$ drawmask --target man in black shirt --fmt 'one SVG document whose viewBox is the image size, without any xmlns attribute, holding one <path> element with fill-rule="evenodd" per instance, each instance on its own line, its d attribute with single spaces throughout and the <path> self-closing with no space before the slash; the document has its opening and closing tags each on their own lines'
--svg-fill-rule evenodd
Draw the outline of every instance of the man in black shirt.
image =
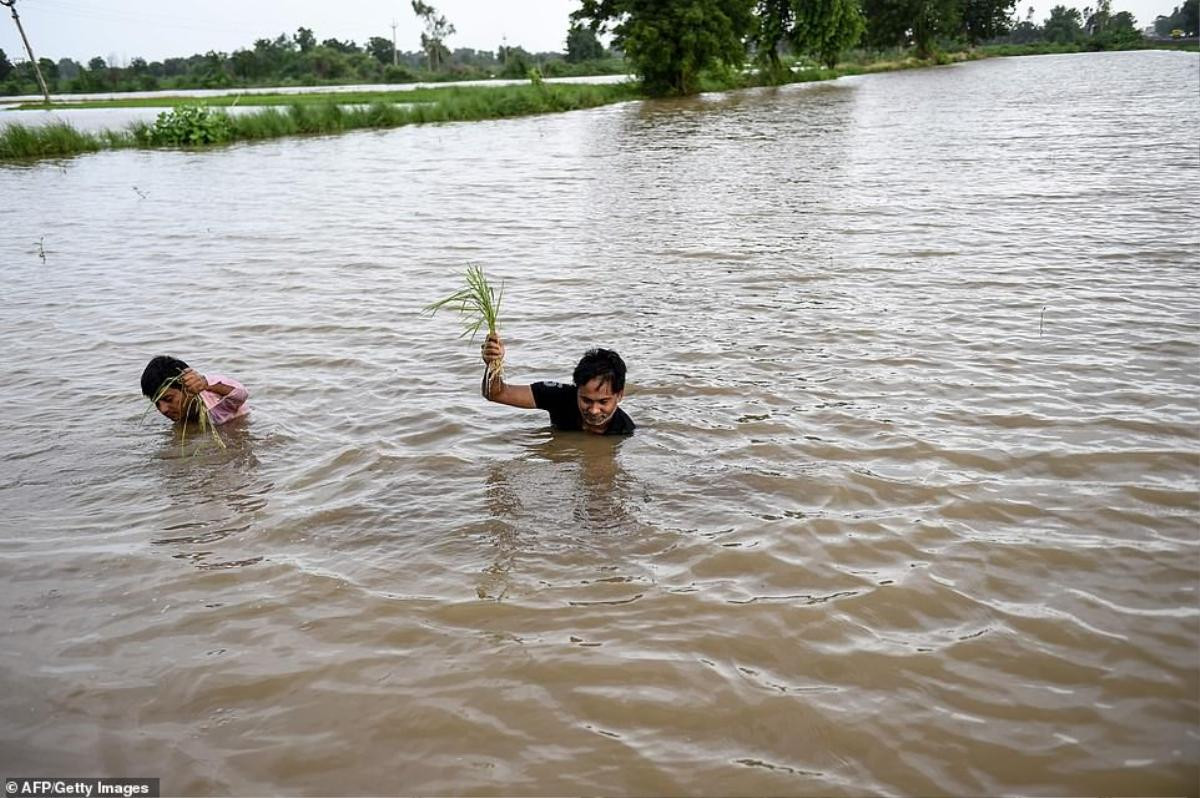
<svg viewBox="0 0 1200 798">
<path fill-rule="evenodd" d="M 500 378 L 489 380 L 485 374 L 482 389 L 484 397 L 491 401 L 526 409 L 541 409 L 549 412 L 552 425 L 559 430 L 579 430 L 600 435 L 626 435 L 634 433 L 635 424 L 619 406 L 624 394 L 626 367 L 617 352 L 605 349 L 592 349 L 586 352 L 574 370 L 572 386 L 551 382 L 536 382 L 530 385 L 509 385 Z M 487 363 L 504 358 L 505 346 L 498 336 L 489 335 L 482 347 L 483 361 Z"/>
</svg>

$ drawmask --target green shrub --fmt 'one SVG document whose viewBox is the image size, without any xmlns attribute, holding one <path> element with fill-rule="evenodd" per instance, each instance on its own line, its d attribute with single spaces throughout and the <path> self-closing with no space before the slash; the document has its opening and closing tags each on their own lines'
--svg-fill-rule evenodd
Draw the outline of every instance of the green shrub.
<svg viewBox="0 0 1200 798">
<path fill-rule="evenodd" d="M 160 113 L 153 125 L 142 128 L 139 132 L 144 143 L 152 145 L 167 146 L 199 146 L 222 143 L 231 139 L 233 128 L 229 116 L 223 112 L 215 112 L 205 106 L 184 104 L 177 106 L 170 111 Z"/>
<path fill-rule="evenodd" d="M 383 77 L 385 82 L 390 83 L 410 83 L 417 81 L 417 75 L 411 70 L 405 66 L 393 65 L 387 65 L 383 71 Z"/>
</svg>

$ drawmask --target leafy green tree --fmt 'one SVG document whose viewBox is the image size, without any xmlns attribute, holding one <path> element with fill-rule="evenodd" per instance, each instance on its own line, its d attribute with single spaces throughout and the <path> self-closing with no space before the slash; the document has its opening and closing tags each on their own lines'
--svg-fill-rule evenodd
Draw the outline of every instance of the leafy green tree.
<svg viewBox="0 0 1200 798">
<path fill-rule="evenodd" d="M 433 7 L 419 0 L 411 0 L 412 8 L 417 17 L 421 19 L 425 27 L 425 31 L 421 35 L 421 44 L 428 57 L 430 71 L 438 71 L 449 53 L 444 44 L 444 40 L 455 33 L 455 28 L 443 15 L 439 15 Z"/>
<path fill-rule="evenodd" d="M 334 38 L 329 38 L 321 42 L 321 46 L 346 55 L 362 52 L 357 43 L 352 40 L 348 40 L 344 42 Z"/>
<path fill-rule="evenodd" d="M 1022 20 L 1014 25 L 1009 33 L 1007 41 L 1016 44 L 1027 44 L 1037 42 L 1043 40 L 1043 33 L 1042 29 L 1032 22 L 1027 20 Z"/>
<path fill-rule="evenodd" d="M 13 72 L 13 66 L 2 49 L 0 49 L 0 81 L 4 80 Z"/>
<path fill-rule="evenodd" d="M 393 41 L 382 37 L 372 36 L 368 40 L 365 50 L 381 64 L 386 66 L 394 63 L 395 56 L 394 51 Z"/>
<path fill-rule="evenodd" d="M 298 46 L 301 53 L 306 53 L 316 46 L 316 41 L 314 33 L 311 29 L 303 27 L 299 27 L 294 36 L 294 43 Z"/>
<path fill-rule="evenodd" d="M 1074 43 L 1082 37 L 1082 17 L 1079 10 L 1059 5 L 1052 8 L 1049 16 L 1043 25 L 1043 35 L 1046 41 L 1054 43 Z"/>
<path fill-rule="evenodd" d="M 1090 8 L 1085 8 L 1082 16 L 1084 20 L 1083 29 L 1090 37 L 1103 33 L 1108 26 L 1111 18 L 1111 0 L 1099 0 L 1097 7 L 1094 11 Z"/>
<path fill-rule="evenodd" d="M 841 53 L 856 43 L 863 33 L 865 23 L 857 0 L 757 0 L 757 27 L 752 37 L 758 61 L 770 76 L 780 76 L 783 70 L 779 54 L 780 45 L 786 42 L 794 52 L 810 55 L 831 68 L 835 66 Z"/>
<path fill-rule="evenodd" d="M 309 72 L 321 80 L 333 80 L 345 77 L 350 71 L 345 55 L 337 50 L 322 45 L 314 48 L 305 55 L 305 63 Z"/>
<path fill-rule="evenodd" d="M 1036 9 L 1031 4 L 1027 9 L 1025 18 L 1018 21 L 1014 15 L 1012 27 L 1006 38 L 1007 43 L 1026 44 L 1043 40 L 1042 30 L 1034 20 Z"/>
<path fill-rule="evenodd" d="M 962 0 L 962 22 L 964 32 L 969 43 L 973 45 L 1005 35 L 1011 30 L 1010 18 L 1017 0 Z"/>
<path fill-rule="evenodd" d="M 51 84 L 55 83 L 59 78 L 59 73 L 57 63 L 47 58 L 38 58 L 38 65 L 45 80 Z"/>
<path fill-rule="evenodd" d="M 1143 37 L 1141 32 L 1136 25 L 1136 20 L 1130 12 L 1122 11 L 1108 17 L 1105 22 L 1104 27 L 1092 37 L 1091 47 L 1101 49 L 1126 47 L 1140 42 Z"/>
<path fill-rule="evenodd" d="M 384 67 L 373 57 L 364 50 L 356 52 L 340 54 L 344 62 L 347 77 L 360 82 L 374 82 L 381 79 Z"/>
<path fill-rule="evenodd" d="M 701 71 L 714 68 L 739 68 L 745 61 L 745 38 L 752 29 L 754 0 L 582 0 L 582 7 L 572 14 L 572 22 L 585 23 L 596 33 L 612 31 L 614 47 L 623 50 L 648 93 L 685 95 L 697 92 Z"/>
<path fill-rule="evenodd" d="M 834 68 L 842 52 L 857 44 L 865 28 L 865 22 L 857 0 L 793 0 L 795 19 L 790 39 L 794 49 L 811 55 L 830 68 Z"/>
<path fill-rule="evenodd" d="M 933 54 L 935 37 L 955 35 L 960 28 L 960 11 L 959 0 L 864 0 L 863 7 L 867 23 L 866 40 L 869 45 L 877 47 L 903 46 L 911 43 L 915 46 L 919 57 L 926 58 Z"/>
<path fill-rule="evenodd" d="M 1185 34 L 1193 36 L 1200 35 L 1200 0 L 1186 0 L 1180 12 L 1180 28 L 1184 30 Z"/>
<path fill-rule="evenodd" d="M 1177 5 L 1170 16 L 1160 15 L 1155 18 L 1154 23 L 1154 27 L 1155 33 L 1159 36 L 1164 37 L 1169 35 L 1171 30 L 1176 27 L 1174 23 L 1174 17 L 1178 14 L 1180 9 Z"/>
<path fill-rule="evenodd" d="M 187 59 L 175 57 L 165 59 L 163 63 L 163 71 L 165 76 L 170 77 L 182 76 L 187 74 L 189 67 Z"/>
<path fill-rule="evenodd" d="M 491 51 L 482 51 L 471 48 L 456 48 L 451 55 L 451 60 L 456 64 L 484 69 L 492 69 L 496 64 L 496 59 Z"/>
<path fill-rule="evenodd" d="M 386 65 L 383 69 L 383 78 L 386 83 L 405 83 L 417 81 L 417 74 L 404 65 Z"/>
<path fill-rule="evenodd" d="M 578 63 L 603 58 L 605 54 L 604 48 L 593 30 L 576 22 L 570 25 L 566 41 L 566 60 L 571 63 Z"/>
<path fill-rule="evenodd" d="M 255 52 L 246 50 L 237 50 L 231 54 L 232 69 L 235 76 L 240 78 L 252 80 L 258 78 L 261 73 L 261 69 L 259 60 Z"/>
<path fill-rule="evenodd" d="M 61 80 L 72 80 L 77 77 L 82 70 L 82 66 L 77 62 L 68 58 L 62 58 L 57 62 L 58 73 Z M 3 78 L 2 70 L 3 54 L 0 50 L 0 79 Z"/>
<path fill-rule="evenodd" d="M 771 78 L 776 78 L 784 72 L 780 56 L 780 48 L 791 36 L 795 22 L 793 0 L 758 0 L 756 6 L 755 27 L 750 37 L 755 51 L 755 59 Z"/>
<path fill-rule="evenodd" d="M 1119 31 L 1137 31 L 1136 19 L 1129 11 L 1122 11 L 1112 16 L 1111 24 L 1112 28 Z"/>
<path fill-rule="evenodd" d="M 295 43 L 283 35 L 273 40 L 263 38 L 255 40 L 253 52 L 255 65 L 252 69 L 256 76 L 269 76 L 281 73 L 285 65 L 293 58 L 296 47 Z M 173 70 L 169 62 L 163 63 L 169 73 Z"/>
<path fill-rule="evenodd" d="M 107 65 L 104 59 L 98 56 L 89 60 L 88 64 L 88 68 L 90 71 L 97 72 L 102 71 L 107 69 Z"/>
<path fill-rule="evenodd" d="M 521 46 L 503 46 L 501 56 L 502 65 L 499 73 L 502 78 L 525 78 L 536 63 L 534 57 Z"/>
</svg>

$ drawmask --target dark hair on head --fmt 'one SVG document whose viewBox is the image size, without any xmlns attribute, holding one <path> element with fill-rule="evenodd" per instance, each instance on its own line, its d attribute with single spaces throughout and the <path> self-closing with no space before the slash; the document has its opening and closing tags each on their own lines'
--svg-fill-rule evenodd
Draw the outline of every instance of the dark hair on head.
<svg viewBox="0 0 1200 798">
<path fill-rule="evenodd" d="M 164 383 L 173 378 L 189 367 L 185 362 L 170 356 L 160 355 L 152 358 L 145 368 L 141 376 L 141 388 L 144 395 L 152 400 L 158 394 Z"/>
<path fill-rule="evenodd" d="M 579 362 L 574 371 L 573 380 L 576 387 L 580 387 L 597 378 L 601 379 L 601 384 L 608 383 L 614 393 L 619 393 L 625 389 L 626 366 L 623 360 L 615 351 L 601 348 L 594 348 L 587 351 Z"/>
</svg>

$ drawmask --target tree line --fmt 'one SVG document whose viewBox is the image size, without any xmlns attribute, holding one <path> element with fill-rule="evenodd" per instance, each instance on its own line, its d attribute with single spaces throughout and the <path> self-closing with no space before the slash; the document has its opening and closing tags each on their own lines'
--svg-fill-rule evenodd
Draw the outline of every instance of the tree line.
<svg viewBox="0 0 1200 798">
<path fill-rule="evenodd" d="M 913 48 L 918 58 L 930 58 L 940 50 L 992 42 L 1019 43 L 1071 43 L 1096 49 L 1133 46 L 1143 38 L 1131 13 L 1112 11 L 1110 0 L 1101 0 L 1082 11 L 1057 6 L 1042 24 L 1034 23 L 1032 7 L 1023 20 L 1014 15 L 1015 0 L 584 0 L 571 19 L 595 32 L 612 34 L 613 47 L 621 49 L 650 94 L 688 94 L 697 90 L 704 72 L 740 69 L 750 62 L 762 69 L 768 78 L 785 79 L 795 58 L 805 59 L 832 68 L 854 47 L 877 51 L 893 48 Z"/>
<path fill-rule="evenodd" d="M 1101 2 L 1095 7 L 1076 8 L 1059 5 L 1052 8 L 1046 20 L 1040 25 L 1034 21 L 1032 6 L 1024 19 L 1013 25 L 1005 40 L 1017 44 L 1044 42 L 1055 44 L 1080 44 L 1092 49 L 1108 49 L 1137 44 L 1143 37 L 1137 27 L 1135 18 L 1128 12 L 1113 12 L 1108 2 Z M 1191 36 L 1197 36 L 1197 6 L 1200 0 L 1187 0 L 1182 8 L 1177 7 L 1170 17 L 1160 15 L 1154 22 L 1155 33 L 1161 37 L 1168 37 L 1172 30 L 1189 31 Z"/>
<path fill-rule="evenodd" d="M 164 89 L 229 88 L 249 86 L 466 80 L 496 77 L 525 78 L 535 66 L 546 76 L 614 73 L 625 67 L 602 46 L 592 31 L 577 26 L 567 34 L 565 52 L 535 52 L 503 42 L 494 51 L 447 47 L 445 40 L 455 32 L 453 24 L 422 0 L 412 0 L 413 11 L 423 26 L 420 51 L 394 50 L 392 38 L 369 36 L 363 44 L 331 38 L 319 40 L 312 29 L 300 26 L 294 34 L 254 40 L 253 46 L 228 53 L 215 51 L 154 61 L 135 57 L 126 64 L 109 63 L 99 55 L 82 64 L 72 59 L 38 59 L 38 65 L 52 92 L 149 91 Z M 38 92 L 33 66 L 27 61 L 14 62 L 0 49 L 0 95 L 34 94 Z"/>
<path fill-rule="evenodd" d="M 363 43 L 318 38 L 310 28 L 300 27 L 294 34 L 256 40 L 250 48 L 148 62 L 138 57 L 119 67 L 97 56 L 84 65 L 70 59 L 38 60 L 47 81 L 58 92 L 82 92 L 336 83 L 526 77 L 534 66 L 545 76 L 635 71 L 649 94 L 689 94 L 698 90 L 702 74 L 729 75 L 752 63 L 769 79 L 784 80 L 797 59 L 833 68 L 854 47 L 876 52 L 911 47 L 919 59 L 932 57 L 939 51 L 990 42 L 1067 44 L 1097 50 L 1137 45 L 1142 36 L 1131 13 L 1113 11 L 1110 0 L 1080 9 L 1057 5 L 1042 22 L 1034 20 L 1032 6 L 1023 17 L 1013 13 L 1017 0 L 583 0 L 571 17 L 564 52 L 534 53 L 502 43 L 495 51 L 448 48 L 446 41 L 456 32 L 453 23 L 423 0 L 409 0 L 423 28 L 418 52 L 397 52 L 391 39 L 373 35 Z M 31 64 L 14 64 L 0 50 L 0 94 L 23 94 L 37 91 Z M 1169 17 L 1158 17 L 1154 27 L 1164 35 L 1175 27 L 1195 36 L 1197 0 L 1188 0 Z M 604 35 L 611 36 L 611 52 L 600 41 Z"/>
</svg>

